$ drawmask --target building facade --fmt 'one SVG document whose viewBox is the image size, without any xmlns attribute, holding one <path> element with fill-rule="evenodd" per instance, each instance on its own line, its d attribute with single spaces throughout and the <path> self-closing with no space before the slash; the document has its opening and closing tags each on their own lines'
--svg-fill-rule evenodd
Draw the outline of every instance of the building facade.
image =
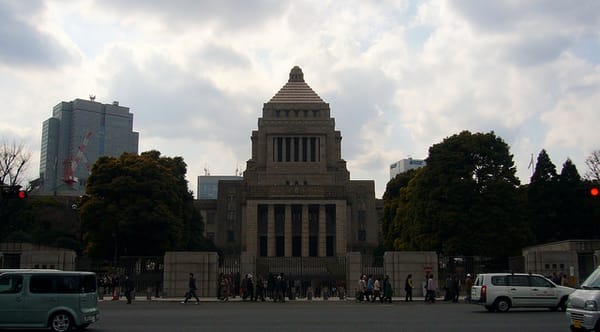
<svg viewBox="0 0 600 332">
<path fill-rule="evenodd" d="M 214 239 L 216 245 L 226 253 L 243 253 L 258 257 L 323 257 L 342 256 L 351 251 L 371 252 L 379 244 L 379 227 L 373 180 L 363 181 L 350 180 L 350 174 L 341 155 L 341 133 L 335 129 L 335 120 L 331 117 L 329 104 L 324 102 L 305 82 L 302 71 L 298 66 L 290 71 L 289 80 L 273 98 L 263 106 L 262 115 L 258 120 L 258 130 L 251 132 L 252 155 L 246 166 L 242 181 L 232 180 L 219 181 L 216 208 L 217 229 Z M 210 201 L 202 199 L 201 204 L 206 214 Z"/>
<path fill-rule="evenodd" d="M 408 158 L 406 159 L 402 159 L 390 165 L 390 179 L 393 179 L 397 175 L 408 171 L 412 169 L 417 169 L 425 166 L 427 161 L 419 159 Z"/>
<path fill-rule="evenodd" d="M 89 100 L 76 99 L 70 102 L 61 102 L 53 108 L 52 117 L 43 122 L 40 163 L 40 182 L 39 193 L 44 194 L 79 195 L 84 193 L 87 179 L 92 165 L 100 156 L 109 156 L 118 157 L 124 152 L 138 153 L 139 134 L 133 131 L 133 114 L 129 112 L 129 108 L 120 106 L 117 101 L 110 104 L 104 104 Z"/>
</svg>

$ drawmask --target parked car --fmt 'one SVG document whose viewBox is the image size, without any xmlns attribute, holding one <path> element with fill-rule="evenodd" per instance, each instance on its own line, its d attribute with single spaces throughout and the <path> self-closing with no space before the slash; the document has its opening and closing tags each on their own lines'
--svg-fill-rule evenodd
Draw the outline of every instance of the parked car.
<svg viewBox="0 0 600 332">
<path fill-rule="evenodd" d="M 579 289 L 575 290 L 569 297 L 567 304 L 567 318 L 569 319 L 570 325 L 572 331 L 584 331 L 591 330 L 600 331 L 600 265 L 581 285 Z"/>
<path fill-rule="evenodd" d="M 77 328 L 84 328 L 99 319 L 96 273 L 52 270 L 12 270 L 10 271 L 0 272 L 0 328 L 42 328 L 49 327 L 52 331 L 61 332 L 67 331 Z"/>
<path fill-rule="evenodd" d="M 489 312 L 507 312 L 510 308 L 525 307 L 544 307 L 554 310 L 565 310 L 568 297 L 574 290 L 573 288 L 561 286 L 557 285 L 547 278 L 541 275 L 536 274 L 514 273 L 487 273 L 478 275 L 471 289 L 471 303 L 483 305 Z"/>
</svg>

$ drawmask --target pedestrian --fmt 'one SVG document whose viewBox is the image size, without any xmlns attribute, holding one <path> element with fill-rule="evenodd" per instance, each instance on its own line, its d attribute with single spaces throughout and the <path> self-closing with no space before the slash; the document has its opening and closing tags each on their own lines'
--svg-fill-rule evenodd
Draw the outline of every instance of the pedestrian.
<svg viewBox="0 0 600 332">
<path fill-rule="evenodd" d="M 470 303 L 471 301 L 471 291 L 473 283 L 473 281 L 471 275 L 472 274 L 467 274 L 467 276 L 465 280 L 466 294 L 466 299 L 465 297 L 466 302 Z"/>
<path fill-rule="evenodd" d="M 363 301 L 366 295 L 366 275 L 361 275 L 358 282 L 357 289 L 357 300 L 359 301 Z"/>
<path fill-rule="evenodd" d="M 196 300 L 196 304 L 200 303 L 198 296 L 196 294 L 197 287 L 196 284 L 196 280 L 193 273 L 189 273 L 188 287 L 188 291 L 186 294 L 185 299 L 180 303 L 186 304 L 190 298 L 194 297 Z"/>
<path fill-rule="evenodd" d="M 374 302 L 378 297 L 380 302 L 383 302 L 383 299 L 381 291 L 381 285 L 378 277 L 376 277 L 374 282 L 373 283 L 373 296 L 371 301 Z"/>
<path fill-rule="evenodd" d="M 124 293 L 127 300 L 127 304 L 131 304 L 132 302 L 132 298 L 133 284 L 131 280 L 128 275 L 126 275 L 123 283 Z"/>
<path fill-rule="evenodd" d="M 220 282 L 221 296 L 221 300 L 224 301 L 228 301 L 230 292 L 230 285 L 229 276 L 227 275 L 223 275 Z"/>
<path fill-rule="evenodd" d="M 383 287 L 384 301 L 387 302 L 392 303 L 393 289 L 388 275 L 384 276 Z"/>
<path fill-rule="evenodd" d="M 408 275 L 405 281 L 405 285 L 404 288 L 406 293 L 405 298 L 405 302 L 412 302 L 413 300 L 412 296 L 414 285 L 413 287 L 413 283 L 412 274 L 408 274 Z"/>
<path fill-rule="evenodd" d="M 452 278 L 450 274 L 448 274 L 445 280 L 445 284 L 444 289 L 445 290 L 444 301 L 448 301 L 452 299 L 453 297 L 452 291 L 453 289 L 453 285 Z"/>
<path fill-rule="evenodd" d="M 246 293 L 247 297 L 249 294 L 250 298 L 250 301 L 254 301 L 255 297 L 254 292 L 254 280 L 252 274 L 248 274 L 247 278 L 246 287 Z"/>
<path fill-rule="evenodd" d="M 426 302 L 435 303 L 436 293 L 437 288 L 434 279 L 434 275 L 430 274 L 427 281 L 427 288 Z"/>
<path fill-rule="evenodd" d="M 460 283 L 458 278 L 455 273 L 454 275 L 453 273 L 452 280 L 452 294 L 453 298 L 452 299 L 453 303 L 457 303 L 459 298 Z"/>
<path fill-rule="evenodd" d="M 263 303 L 265 300 L 265 281 L 261 275 L 258 275 L 256 281 L 256 295 L 254 299 L 254 301 L 257 301 L 259 297 Z"/>
<path fill-rule="evenodd" d="M 369 301 L 370 301 L 373 294 L 373 289 L 374 283 L 373 276 L 371 275 L 369 275 L 367 282 L 366 300 Z"/>
</svg>

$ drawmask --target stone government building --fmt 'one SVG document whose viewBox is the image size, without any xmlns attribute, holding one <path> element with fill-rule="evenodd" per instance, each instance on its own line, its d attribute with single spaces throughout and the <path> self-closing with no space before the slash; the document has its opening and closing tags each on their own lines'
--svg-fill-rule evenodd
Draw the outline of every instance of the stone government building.
<svg viewBox="0 0 600 332">
<path fill-rule="evenodd" d="M 200 209 L 206 223 L 206 231 L 218 247 L 228 254 L 244 254 L 256 257 L 328 257 L 343 256 L 352 251 L 372 252 L 378 245 L 380 232 L 378 210 L 382 203 L 375 198 L 374 180 L 350 180 L 350 174 L 341 155 L 341 132 L 335 129 L 335 120 L 331 117 L 329 104 L 323 101 L 304 80 L 302 69 L 297 66 L 290 71 L 288 82 L 263 106 L 262 117 L 258 119 L 258 129 L 251 132 L 252 155 L 241 180 L 220 180 L 218 187 L 218 195 L 216 200 L 207 199 L 199 200 Z"/>
</svg>

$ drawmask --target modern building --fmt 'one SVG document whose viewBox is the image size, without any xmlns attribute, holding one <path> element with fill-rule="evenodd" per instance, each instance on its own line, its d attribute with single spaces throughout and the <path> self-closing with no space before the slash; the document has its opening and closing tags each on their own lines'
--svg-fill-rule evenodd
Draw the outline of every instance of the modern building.
<svg viewBox="0 0 600 332">
<path fill-rule="evenodd" d="M 138 153 L 138 146 L 139 134 L 133 131 L 133 114 L 129 112 L 129 108 L 120 106 L 116 101 L 111 104 L 104 104 L 96 102 L 92 96 L 89 100 L 76 99 L 70 102 L 61 102 L 53 108 L 52 117 L 44 121 L 41 146 L 39 194 L 81 195 L 85 190 L 85 185 L 92 165 L 100 156 L 109 156 L 118 157 L 125 152 Z"/>
<path fill-rule="evenodd" d="M 198 176 L 197 181 L 198 194 L 197 197 L 199 200 L 212 199 L 218 199 L 218 185 L 219 181 L 226 180 L 235 180 L 240 181 L 244 178 L 240 176 L 229 176 L 221 175 L 217 176 L 207 175 L 202 176 Z"/>
<path fill-rule="evenodd" d="M 425 166 L 427 161 L 419 159 L 408 158 L 406 159 L 402 159 L 390 165 L 390 179 L 393 179 L 397 175 L 408 171 L 412 169 L 417 169 Z"/>
<path fill-rule="evenodd" d="M 350 174 L 341 155 L 341 133 L 335 129 L 335 120 L 331 117 L 329 104 L 323 101 L 305 82 L 302 70 L 295 66 L 290 73 L 288 82 L 263 106 L 262 115 L 258 120 L 258 130 L 253 131 L 251 136 L 252 154 L 248 161 L 242 180 L 222 180 L 218 182 L 217 201 L 201 200 L 203 213 L 211 213 L 210 209 L 215 209 L 216 228 L 214 236 L 215 243 L 224 253 L 237 254 L 241 253 L 258 257 L 325 257 L 342 256 L 351 251 L 371 252 L 379 243 L 379 225 L 373 180 L 350 180 Z"/>
</svg>

